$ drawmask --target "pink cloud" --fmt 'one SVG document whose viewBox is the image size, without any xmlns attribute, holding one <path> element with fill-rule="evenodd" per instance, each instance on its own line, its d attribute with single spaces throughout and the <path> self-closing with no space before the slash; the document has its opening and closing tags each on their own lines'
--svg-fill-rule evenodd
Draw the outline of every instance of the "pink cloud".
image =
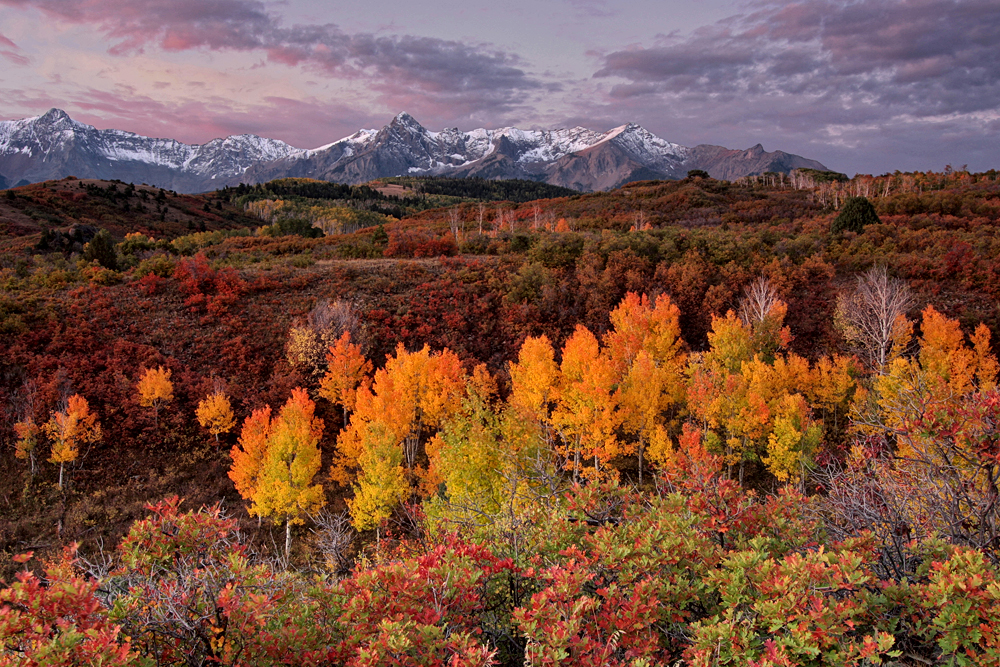
<svg viewBox="0 0 1000 667">
<path fill-rule="evenodd" d="M 114 128 L 154 137 L 170 138 L 189 143 L 204 143 L 212 139 L 237 134 L 255 134 L 284 141 L 296 147 L 309 148 L 325 144 L 348 135 L 367 124 L 368 114 L 360 110 L 340 105 L 333 105 L 314 100 L 295 100 L 278 97 L 265 98 L 264 103 L 236 110 L 228 99 L 212 98 L 175 103 L 167 103 L 143 96 L 134 95 L 125 90 L 114 92 L 88 89 L 60 102 L 48 100 L 40 106 L 62 106 L 76 119 L 103 129 Z"/>
<path fill-rule="evenodd" d="M 525 72 L 519 56 L 480 44 L 408 35 L 346 34 L 333 24 L 301 24 L 286 26 L 258 0 L 120 0 L 112 4 L 103 0 L 0 0 L 0 5 L 36 9 L 57 20 L 94 27 L 114 42 L 109 51 L 117 56 L 135 53 L 152 46 L 171 51 L 206 49 L 264 52 L 270 62 L 310 68 L 324 74 L 364 81 L 384 92 L 391 99 L 398 90 L 404 99 L 412 94 L 441 96 L 443 102 L 482 112 L 506 110 L 523 103 L 530 95 L 545 88 L 542 82 Z"/>
<path fill-rule="evenodd" d="M 0 56 L 17 65 L 26 65 L 31 61 L 19 51 L 22 51 L 14 42 L 2 34 L 0 34 Z"/>
</svg>

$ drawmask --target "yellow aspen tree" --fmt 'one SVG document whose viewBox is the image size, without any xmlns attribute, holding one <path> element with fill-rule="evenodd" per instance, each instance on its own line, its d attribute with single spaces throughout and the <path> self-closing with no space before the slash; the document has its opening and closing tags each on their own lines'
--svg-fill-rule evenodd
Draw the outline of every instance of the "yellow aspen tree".
<svg viewBox="0 0 1000 667">
<path fill-rule="evenodd" d="M 215 438 L 217 450 L 219 445 L 219 436 L 232 430 L 235 425 L 235 417 L 229 399 L 223 391 L 217 391 L 200 401 L 196 411 L 196 415 L 200 425 L 208 430 Z"/>
<path fill-rule="evenodd" d="M 346 425 L 349 412 L 354 411 L 358 387 L 372 369 L 372 364 L 362 354 L 360 346 L 352 343 L 349 331 L 345 331 L 334 345 L 330 346 L 327 356 L 327 371 L 320 383 L 319 395 L 334 404 L 342 406 L 344 422 Z"/>
<path fill-rule="evenodd" d="M 476 510 L 468 514 L 491 515 L 498 511 L 504 475 L 510 465 L 507 443 L 501 435 L 501 418 L 492 408 L 489 401 L 495 387 L 484 366 L 479 366 L 467 381 L 466 395 L 461 409 L 447 420 L 432 458 L 433 467 L 444 486 L 447 497 L 453 506 Z"/>
<path fill-rule="evenodd" d="M 410 488 L 403 469 L 403 452 L 393 433 L 382 424 L 376 422 L 366 424 L 362 439 L 363 449 L 359 458 L 360 473 L 354 487 L 355 497 L 347 501 L 354 526 L 360 530 L 376 528 L 377 541 L 380 541 L 380 526 L 383 520 L 389 517 L 395 507 L 409 496 Z"/>
<path fill-rule="evenodd" d="M 536 437 L 543 447 L 551 450 L 554 443 L 554 434 L 551 414 L 558 392 L 558 386 L 560 382 L 560 371 L 555 359 L 555 352 L 549 339 L 543 335 L 539 337 L 529 337 L 523 343 L 519 351 L 517 361 L 510 363 L 508 368 L 512 387 L 507 403 L 509 414 L 527 428 L 526 438 L 516 438 L 527 445 L 527 441 Z"/>
<path fill-rule="evenodd" d="M 730 310 L 725 317 L 712 317 L 712 329 L 708 334 L 709 350 L 692 358 L 689 367 L 688 408 L 700 422 L 705 432 L 706 445 L 712 448 L 723 448 L 730 467 L 743 459 L 749 433 L 734 433 L 734 423 L 742 411 L 752 402 L 747 395 L 746 377 L 742 372 L 743 364 L 753 359 L 752 331 Z"/>
<path fill-rule="evenodd" d="M 296 388 L 271 425 L 267 441 L 267 446 L 253 499 L 256 513 L 284 522 L 286 529 L 285 550 L 287 559 L 291 550 L 291 526 L 303 523 L 305 515 L 318 510 L 326 503 L 322 486 L 312 482 L 321 465 L 321 454 L 318 446 L 323 430 L 323 421 L 314 416 L 315 405 L 303 388 Z"/>
<path fill-rule="evenodd" d="M 36 452 L 42 430 L 35 422 L 33 417 L 29 415 L 25 419 L 14 424 L 14 431 L 17 439 L 15 443 L 15 457 L 21 460 L 28 460 L 31 477 L 34 477 L 36 470 Z"/>
<path fill-rule="evenodd" d="M 79 455 L 79 447 L 84 444 L 92 444 L 101 438 L 101 428 L 94 413 L 90 411 L 89 405 L 85 398 L 77 393 L 69 397 L 65 411 L 54 412 L 45 426 L 44 430 L 52 445 L 49 461 L 60 465 L 58 488 L 62 491 L 63 485 L 65 463 L 75 461 Z"/>
<path fill-rule="evenodd" d="M 811 420 L 810 411 L 804 397 L 799 394 L 784 394 L 775 408 L 776 414 L 773 427 L 768 435 L 768 444 L 767 453 L 762 460 L 772 474 L 781 482 L 788 482 L 794 475 L 798 478 L 800 489 L 804 489 L 807 468 L 822 438 L 822 428 Z"/>
<path fill-rule="evenodd" d="M 137 389 L 139 396 L 139 402 L 142 407 L 153 407 L 156 426 L 158 427 L 158 410 L 161 405 L 173 400 L 173 384 L 170 379 L 171 371 L 160 366 L 155 369 L 145 369 L 142 376 L 137 385 Z"/>
<path fill-rule="evenodd" d="M 640 350 L 629 366 L 627 374 L 617 394 L 621 418 L 627 430 L 637 435 L 638 439 L 636 446 L 638 456 L 639 476 L 639 484 L 642 485 L 644 451 L 647 443 L 657 427 L 662 427 L 662 414 L 673 403 L 668 388 L 670 381 L 668 370 L 657 366 L 650 354 L 644 350 Z"/>
<path fill-rule="evenodd" d="M 834 429 L 839 429 L 841 416 L 846 414 L 849 408 L 851 398 L 857 387 L 856 376 L 859 372 L 850 356 L 836 355 L 832 357 L 822 356 L 811 369 L 812 376 L 806 388 L 806 395 L 812 407 L 822 413 L 827 424 L 832 424 Z"/>
</svg>

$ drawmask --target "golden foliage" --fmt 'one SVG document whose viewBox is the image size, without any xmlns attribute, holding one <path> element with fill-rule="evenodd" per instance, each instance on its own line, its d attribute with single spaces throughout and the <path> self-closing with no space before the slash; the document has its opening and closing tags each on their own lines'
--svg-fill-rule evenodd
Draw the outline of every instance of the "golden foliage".
<svg viewBox="0 0 1000 667">
<path fill-rule="evenodd" d="M 221 434 L 229 433 L 235 425 L 235 417 L 228 397 L 221 391 L 217 391 L 200 401 L 196 411 L 196 415 L 200 425 L 214 435 L 217 443 Z"/>
<path fill-rule="evenodd" d="M 314 416 L 315 406 L 303 388 L 295 388 L 276 419 L 272 422 L 253 500 L 256 514 L 279 517 L 288 524 L 302 523 L 304 514 L 318 510 L 325 504 L 322 486 L 311 484 L 321 465 L 319 443 L 323 429 L 323 421 Z"/>
<path fill-rule="evenodd" d="M 355 407 L 358 386 L 372 369 L 372 364 L 363 356 L 360 346 L 352 343 L 350 332 L 346 330 L 334 345 L 330 346 L 326 357 L 327 371 L 320 383 L 319 395 L 332 403 L 342 406 L 345 415 Z"/>
<path fill-rule="evenodd" d="M 232 479 L 237 490 L 244 499 L 252 501 L 258 486 L 258 481 L 267 451 L 267 445 L 271 430 L 271 409 L 269 405 L 254 411 L 244 422 L 238 442 L 231 450 L 232 464 L 228 476 Z M 250 513 L 255 514 L 254 506 L 251 505 Z"/>
<path fill-rule="evenodd" d="M 171 380 L 171 371 L 160 366 L 155 369 L 145 369 L 141 378 L 137 385 L 137 389 L 139 396 L 139 404 L 144 407 L 153 407 L 155 420 L 158 426 L 158 410 L 161 404 L 173 400 L 173 384 Z"/>
<path fill-rule="evenodd" d="M 65 463 L 74 461 L 79 457 L 79 446 L 98 441 L 101 437 L 101 428 L 96 415 L 91 412 L 87 400 L 78 393 L 69 397 L 66 410 L 53 413 L 44 427 L 45 433 L 52 443 L 49 461 L 60 465 L 59 489 L 63 487 L 63 471 Z"/>
</svg>

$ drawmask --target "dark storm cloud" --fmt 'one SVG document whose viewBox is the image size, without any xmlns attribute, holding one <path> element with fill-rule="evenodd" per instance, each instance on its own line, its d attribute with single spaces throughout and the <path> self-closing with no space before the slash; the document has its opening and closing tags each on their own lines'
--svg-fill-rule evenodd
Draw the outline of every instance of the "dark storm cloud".
<svg viewBox="0 0 1000 667">
<path fill-rule="evenodd" d="M 524 102 L 532 91 L 545 89 L 542 83 L 525 72 L 517 55 L 479 45 L 427 37 L 348 34 L 331 24 L 286 26 L 260 2 L 252 0 L 131 0 L 115 3 L 91 0 L 0 0 L 1 5 L 36 8 L 65 21 L 94 25 L 114 43 L 110 50 L 114 54 L 135 53 L 150 45 L 176 51 L 196 49 L 247 51 L 264 50 L 271 61 L 314 68 L 335 76 L 372 80 L 371 87 L 380 92 L 388 103 L 393 104 L 431 94 L 437 96 L 439 103 L 457 103 L 470 113 L 480 110 L 508 109 Z"/>
<path fill-rule="evenodd" d="M 686 39 L 663 38 L 656 46 L 609 53 L 595 77 L 620 77 L 630 83 L 615 85 L 611 93 L 620 99 L 640 95 L 696 96 L 707 94 L 729 99 L 746 96 L 770 96 L 775 102 L 775 111 L 780 113 L 782 104 L 810 104 L 799 97 L 821 96 L 841 107 L 864 105 L 871 107 L 869 115 L 873 120 L 887 113 L 926 116 L 995 109 L 1000 103 L 1000 4 L 993 0 L 872 0 L 861 2 L 810 0 L 795 3 L 762 5 L 751 13 L 700 29 Z"/>
</svg>

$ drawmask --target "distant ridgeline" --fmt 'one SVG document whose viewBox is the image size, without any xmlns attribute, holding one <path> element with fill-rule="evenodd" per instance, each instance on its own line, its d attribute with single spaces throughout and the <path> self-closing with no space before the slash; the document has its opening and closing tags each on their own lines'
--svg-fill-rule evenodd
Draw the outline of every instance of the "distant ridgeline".
<svg viewBox="0 0 1000 667">
<path fill-rule="evenodd" d="M 393 177 L 381 180 L 387 183 L 396 183 L 413 189 L 424 194 L 434 194 L 460 198 L 487 201 L 507 201 L 521 203 L 542 199 L 548 199 L 580 195 L 579 191 L 536 181 L 520 179 L 498 180 L 489 180 L 477 177 L 469 178 L 425 177 Z"/>
<path fill-rule="evenodd" d="M 240 184 L 236 187 L 224 187 L 219 193 L 221 197 L 258 219 L 286 230 L 302 227 L 304 223 L 322 230 L 326 234 L 349 233 L 391 222 L 422 211 L 474 201 L 508 201 L 518 203 L 544 199 L 579 195 L 574 190 L 527 180 L 487 180 L 480 178 L 393 177 L 362 185 L 352 185 L 309 179 L 288 178 L 257 185 Z"/>
</svg>

